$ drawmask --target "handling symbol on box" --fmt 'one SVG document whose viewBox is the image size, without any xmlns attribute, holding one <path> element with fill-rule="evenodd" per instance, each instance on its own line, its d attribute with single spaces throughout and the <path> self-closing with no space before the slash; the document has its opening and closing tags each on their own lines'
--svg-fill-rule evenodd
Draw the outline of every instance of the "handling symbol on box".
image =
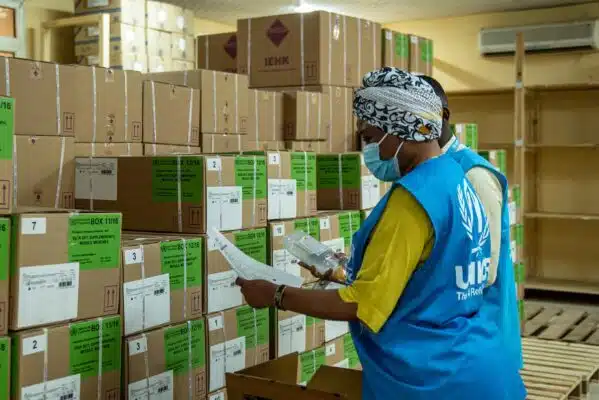
<svg viewBox="0 0 599 400">
<path fill-rule="evenodd" d="M 137 139 L 141 138 L 141 134 L 142 128 L 141 122 L 132 122 L 132 126 L 133 130 L 132 137 L 133 139 Z"/>
<path fill-rule="evenodd" d="M 118 389 L 107 390 L 105 397 L 105 400 L 119 400 L 119 393 Z"/>
<path fill-rule="evenodd" d="M 198 292 L 193 292 L 191 295 L 191 312 L 192 314 L 196 314 L 201 313 L 202 309 L 201 304 L 202 306 L 202 295 L 201 291 L 196 291 Z"/>
<path fill-rule="evenodd" d="M 104 312 L 116 311 L 116 307 L 118 298 L 118 294 L 117 285 L 111 285 L 109 286 L 105 286 L 104 303 Z"/>
<path fill-rule="evenodd" d="M 73 133 L 75 130 L 75 113 L 65 112 L 63 114 L 63 132 L 69 133 Z"/>
<path fill-rule="evenodd" d="M 0 180 L 0 208 L 7 208 L 9 207 L 10 199 L 10 181 L 6 180 Z"/>
<path fill-rule="evenodd" d="M 192 226 L 201 226 L 202 224 L 202 208 L 200 207 L 191 207 L 189 211 L 190 215 L 189 225 Z"/>
</svg>

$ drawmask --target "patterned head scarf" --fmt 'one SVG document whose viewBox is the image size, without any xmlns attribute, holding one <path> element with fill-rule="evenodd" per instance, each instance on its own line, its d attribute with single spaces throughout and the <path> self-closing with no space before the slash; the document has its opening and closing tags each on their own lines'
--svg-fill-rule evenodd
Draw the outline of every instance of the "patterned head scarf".
<svg viewBox="0 0 599 400">
<path fill-rule="evenodd" d="M 442 125 L 442 103 L 430 84 L 420 77 L 396 68 L 386 67 L 366 74 L 363 79 L 363 87 L 356 90 L 353 103 L 354 114 L 360 119 L 379 128 L 387 134 L 398 136 L 406 141 L 425 142 L 436 140 L 440 137 Z"/>
</svg>

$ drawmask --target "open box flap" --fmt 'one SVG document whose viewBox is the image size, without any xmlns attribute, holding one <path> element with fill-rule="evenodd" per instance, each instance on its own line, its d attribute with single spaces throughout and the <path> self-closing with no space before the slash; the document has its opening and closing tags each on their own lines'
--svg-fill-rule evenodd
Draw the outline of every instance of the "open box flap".
<svg viewBox="0 0 599 400">
<path fill-rule="evenodd" d="M 307 385 L 307 389 L 317 390 L 322 392 L 339 394 L 343 398 L 350 400 L 357 400 L 362 398 L 362 372 L 357 370 L 346 369 L 328 366 L 321 366 L 312 378 Z"/>
</svg>

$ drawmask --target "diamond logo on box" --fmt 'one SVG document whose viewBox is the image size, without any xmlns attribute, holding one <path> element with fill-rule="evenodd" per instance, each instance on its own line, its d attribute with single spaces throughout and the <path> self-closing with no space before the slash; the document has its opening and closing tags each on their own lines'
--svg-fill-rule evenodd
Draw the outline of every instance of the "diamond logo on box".
<svg viewBox="0 0 599 400">
<path fill-rule="evenodd" d="M 289 33 L 289 31 L 283 23 L 277 18 L 266 32 L 268 38 L 271 40 L 274 45 L 278 47 Z"/>
<path fill-rule="evenodd" d="M 237 38 L 236 34 L 235 34 L 231 36 L 227 42 L 224 47 L 225 52 L 233 59 L 236 59 L 237 53 Z"/>
</svg>

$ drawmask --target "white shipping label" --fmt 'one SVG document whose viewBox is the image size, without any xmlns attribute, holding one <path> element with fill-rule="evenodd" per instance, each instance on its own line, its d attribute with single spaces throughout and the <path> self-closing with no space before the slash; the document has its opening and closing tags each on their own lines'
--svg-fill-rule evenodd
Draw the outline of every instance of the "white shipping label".
<svg viewBox="0 0 599 400">
<path fill-rule="evenodd" d="M 280 163 L 280 154 L 278 153 L 269 153 L 268 156 L 268 161 L 269 165 L 279 165 Z"/>
<path fill-rule="evenodd" d="M 117 167 L 118 163 L 117 158 L 76 158 L 76 165 L 75 188 L 75 198 L 80 199 L 88 199 L 112 201 L 117 201 Z"/>
<path fill-rule="evenodd" d="M 268 179 L 268 220 L 297 218 L 297 181 L 294 179 Z"/>
<path fill-rule="evenodd" d="M 245 336 L 219 344 L 210 347 L 210 378 L 209 391 L 215 391 L 225 386 L 225 373 L 233 373 L 245 368 L 246 347 Z"/>
<path fill-rule="evenodd" d="M 81 379 L 79 374 L 77 374 L 40 383 L 24 387 L 21 390 L 21 400 L 62 400 L 66 399 L 71 400 L 81 400 Z"/>
<path fill-rule="evenodd" d="M 129 356 L 137 355 L 138 354 L 145 353 L 147 350 L 147 339 L 144 335 L 138 339 L 129 341 Z"/>
<path fill-rule="evenodd" d="M 344 335 L 344 334 L 349 333 L 349 324 L 344 321 L 333 321 L 325 320 L 325 341 L 328 342 L 333 340 Z"/>
<path fill-rule="evenodd" d="M 220 157 L 211 157 L 213 158 L 208 158 L 206 161 L 208 171 L 221 171 L 222 169 L 222 162 Z"/>
<path fill-rule="evenodd" d="M 510 226 L 516 224 L 517 212 L 516 202 L 510 202 L 508 206 L 509 210 L 509 214 Z"/>
<path fill-rule="evenodd" d="M 106 7 L 110 5 L 110 0 L 87 0 L 87 6 L 88 8 L 99 7 Z"/>
<path fill-rule="evenodd" d="M 296 352 L 302 353 L 306 351 L 306 315 L 298 315 L 278 322 L 278 351 L 277 356 L 279 357 Z"/>
<path fill-rule="evenodd" d="M 21 235 L 42 235 L 46 234 L 46 217 L 41 217 L 39 218 L 23 218 L 21 221 Z"/>
<path fill-rule="evenodd" d="M 93 26 L 87 28 L 87 36 L 91 37 L 95 37 L 99 36 L 99 27 L 95 26 Z"/>
<path fill-rule="evenodd" d="M 277 224 L 272 227 L 273 236 L 278 237 L 285 236 L 285 225 L 283 224 Z"/>
<path fill-rule="evenodd" d="M 178 28 L 178 29 L 183 30 L 183 29 L 185 26 L 185 20 L 183 16 L 177 16 L 176 19 L 176 24 Z"/>
<path fill-rule="evenodd" d="M 42 335 L 35 336 L 26 338 L 23 339 L 22 348 L 22 355 L 26 356 L 46 351 L 47 343 L 47 335 Z"/>
<path fill-rule="evenodd" d="M 239 306 L 243 304 L 243 298 L 240 287 L 235 284 L 237 273 L 232 270 L 229 271 L 221 272 L 208 275 L 207 280 L 208 313 L 220 311 Z"/>
<path fill-rule="evenodd" d="M 125 250 L 125 257 L 124 255 L 125 263 L 126 265 L 143 263 L 142 262 L 144 261 L 143 256 L 143 252 L 142 248 L 139 248 L 135 249 L 131 249 Z"/>
<path fill-rule="evenodd" d="M 273 250 L 272 255 L 272 266 L 275 268 L 293 275 L 298 277 L 301 276 L 301 267 L 298 263 L 298 259 L 292 255 L 285 249 L 280 249 L 278 250 Z"/>
<path fill-rule="evenodd" d="M 219 393 L 212 394 L 209 396 L 209 400 L 225 400 L 225 396 L 223 392 L 221 392 Z"/>
<path fill-rule="evenodd" d="M 330 228 L 330 219 L 329 217 L 325 217 L 320 219 L 320 230 L 329 230 Z"/>
<path fill-rule="evenodd" d="M 322 243 L 331 249 L 336 253 L 345 253 L 345 243 L 343 238 L 338 238 L 331 240 L 327 241 L 323 241 Z"/>
<path fill-rule="evenodd" d="M 68 263 L 62 264 L 19 268 L 18 324 L 18 328 L 43 325 L 77 318 L 78 308 L 79 276 L 79 263 Z"/>
<path fill-rule="evenodd" d="M 517 256 L 517 244 L 515 240 L 513 240 L 512 239 L 510 249 L 511 247 L 511 257 L 513 262 L 517 262 L 518 261 Z"/>
<path fill-rule="evenodd" d="M 210 332 L 224 328 L 223 327 L 223 317 L 221 315 L 210 318 L 208 321 L 208 325 L 209 329 Z"/>
<path fill-rule="evenodd" d="M 170 288 L 169 273 L 130 282 L 123 283 L 124 317 L 125 335 L 129 335 L 135 332 L 150 328 L 170 322 Z"/>
<path fill-rule="evenodd" d="M 330 356 L 334 356 L 336 353 L 336 347 L 335 343 L 330 343 L 332 344 L 328 344 L 325 349 L 325 354 L 327 357 Z"/>
<path fill-rule="evenodd" d="M 345 359 L 335 364 L 334 363 L 334 367 L 349 369 L 350 368 L 349 363 L 349 359 Z"/>
<path fill-rule="evenodd" d="M 207 227 L 208 231 L 212 228 L 222 231 L 238 230 L 242 228 L 242 187 L 238 186 L 231 186 L 229 187 L 206 187 L 207 197 L 206 201 L 207 207 Z"/>
<path fill-rule="evenodd" d="M 174 391 L 173 370 L 168 370 L 168 371 L 152 376 L 147 379 L 144 379 L 128 384 L 128 400 L 174 400 Z"/>
<path fill-rule="evenodd" d="M 385 36 L 386 40 L 392 40 L 393 36 L 393 32 L 389 30 L 385 30 Z"/>
<path fill-rule="evenodd" d="M 361 208 L 365 209 L 372 208 L 377 204 L 381 197 L 380 190 L 380 182 L 377 178 L 372 175 L 361 176 L 361 191 L 362 203 Z"/>
</svg>

